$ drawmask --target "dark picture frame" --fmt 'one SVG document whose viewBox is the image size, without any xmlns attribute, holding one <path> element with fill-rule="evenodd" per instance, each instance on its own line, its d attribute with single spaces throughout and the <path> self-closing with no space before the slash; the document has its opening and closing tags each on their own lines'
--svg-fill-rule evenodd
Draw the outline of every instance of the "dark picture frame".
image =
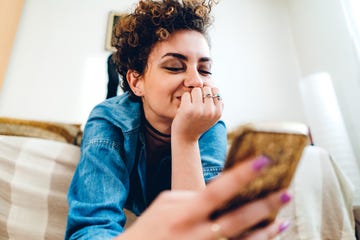
<svg viewBox="0 0 360 240">
<path fill-rule="evenodd" d="M 115 52 L 116 50 L 115 46 L 112 45 L 112 40 L 114 37 L 113 33 L 115 32 L 113 30 L 117 22 L 124 14 L 125 13 L 119 12 L 113 12 L 113 11 L 109 13 L 108 22 L 107 28 L 106 35 L 105 49 L 109 51 Z"/>
</svg>

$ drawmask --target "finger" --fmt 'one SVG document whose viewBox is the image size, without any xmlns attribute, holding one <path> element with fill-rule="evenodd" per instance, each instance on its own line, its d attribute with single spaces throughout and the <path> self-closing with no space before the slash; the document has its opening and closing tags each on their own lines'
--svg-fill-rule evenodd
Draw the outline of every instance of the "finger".
<svg viewBox="0 0 360 240">
<path fill-rule="evenodd" d="M 191 96 L 189 92 L 185 92 L 181 97 L 181 101 L 180 106 L 191 104 Z"/>
<path fill-rule="evenodd" d="M 212 121 L 217 120 L 221 117 L 221 112 L 214 103 L 213 99 L 212 88 L 207 86 L 203 88 L 203 91 L 204 113 L 207 119 L 208 120 Z"/>
<path fill-rule="evenodd" d="M 202 95 L 202 89 L 197 87 L 195 88 L 193 88 L 191 92 L 191 100 L 193 104 L 201 103 L 203 102 Z"/>
<path fill-rule="evenodd" d="M 276 221 L 276 222 L 265 227 L 266 228 L 259 229 L 251 233 L 250 234 L 243 238 L 240 239 L 244 240 L 254 240 L 271 239 L 275 237 L 286 230 L 290 225 L 290 221 Z"/>
<path fill-rule="evenodd" d="M 212 88 L 212 90 L 213 100 L 215 104 L 220 104 L 218 103 L 222 102 L 222 98 L 220 92 L 218 88 Z"/>
<path fill-rule="evenodd" d="M 282 207 L 291 200 L 291 196 L 286 191 L 282 190 L 272 194 L 267 197 L 263 199 L 252 202 L 219 217 L 216 222 L 222 226 L 224 233 L 228 236 L 237 236 L 246 230 L 264 221 L 268 221 L 274 219 L 281 207 Z"/>
<path fill-rule="evenodd" d="M 213 103 L 213 96 L 211 87 L 205 86 L 207 87 L 203 87 L 203 99 L 204 103 Z"/>
<path fill-rule="evenodd" d="M 222 98 L 220 92 L 218 88 L 212 88 L 213 101 L 216 107 L 216 110 L 220 116 L 221 116 L 221 115 L 223 111 L 224 104 L 222 100 Z"/>
<path fill-rule="evenodd" d="M 270 160 L 264 156 L 259 156 L 255 158 L 247 160 L 238 164 L 224 172 L 218 177 L 208 184 L 206 188 L 202 193 L 198 195 L 198 202 L 200 207 L 194 210 L 199 212 L 199 215 L 204 214 L 210 215 L 214 211 L 218 209 L 235 197 L 238 192 L 252 180 L 259 175 L 262 169 L 269 164 Z"/>
</svg>

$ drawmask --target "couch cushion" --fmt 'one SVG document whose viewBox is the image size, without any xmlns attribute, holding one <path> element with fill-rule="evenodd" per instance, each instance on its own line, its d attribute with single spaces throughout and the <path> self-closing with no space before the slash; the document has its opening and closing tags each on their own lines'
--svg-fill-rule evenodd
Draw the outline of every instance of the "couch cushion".
<svg viewBox="0 0 360 240">
<path fill-rule="evenodd" d="M 350 181 L 339 168 L 334 160 L 327 151 L 320 147 L 314 146 L 307 146 L 304 151 L 292 183 L 289 190 L 293 196 L 293 200 L 284 208 L 279 213 L 278 218 L 290 220 L 291 224 L 288 230 L 283 233 L 278 239 L 285 240 L 307 240 L 318 239 L 355 240 L 355 222 L 353 210 L 353 186 Z"/>
<path fill-rule="evenodd" d="M 81 124 L 76 124 L 60 123 L 54 122 L 42 121 L 23 119 L 0 117 L 0 135 L 20 136 L 41 138 L 45 139 L 54 140 L 77 145 L 80 145 L 82 135 Z"/>
<path fill-rule="evenodd" d="M 80 153 L 79 147 L 74 145 L 56 141 L 37 138 L 9 136 L 0 135 L 0 239 L 63 239 L 66 225 L 67 213 L 67 192 L 74 170 L 79 159 Z"/>
</svg>

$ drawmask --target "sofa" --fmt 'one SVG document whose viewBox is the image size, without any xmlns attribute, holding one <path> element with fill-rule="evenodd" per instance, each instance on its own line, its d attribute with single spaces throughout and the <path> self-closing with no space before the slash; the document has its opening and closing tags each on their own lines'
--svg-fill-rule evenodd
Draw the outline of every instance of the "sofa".
<svg viewBox="0 0 360 240">
<path fill-rule="evenodd" d="M 67 190 L 80 155 L 81 130 L 80 125 L 5 118 L 0 118 L 0 240 L 11 239 L 63 239 L 66 225 L 67 209 L 67 202 L 66 198 Z M 278 218 L 290 219 L 292 224 L 290 228 L 277 239 L 288 239 L 315 240 L 320 239 L 347 240 L 356 239 L 356 220 L 359 224 L 359 216 L 356 216 L 356 208 L 352 200 L 355 193 L 351 184 L 324 149 L 314 146 L 307 146 L 304 152 L 289 190 L 293 196 L 293 200 L 278 214 Z M 128 220 L 127 227 L 137 218 L 127 211 Z"/>
</svg>

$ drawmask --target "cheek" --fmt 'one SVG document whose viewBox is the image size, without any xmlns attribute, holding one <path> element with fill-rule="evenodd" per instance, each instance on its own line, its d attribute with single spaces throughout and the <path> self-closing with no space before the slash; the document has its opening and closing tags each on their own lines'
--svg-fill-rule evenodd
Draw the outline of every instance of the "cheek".
<svg viewBox="0 0 360 240">
<path fill-rule="evenodd" d="M 155 96 L 156 94 L 160 96 L 160 95 L 164 97 L 165 96 L 172 96 L 177 89 L 179 89 L 179 85 L 178 82 L 174 81 L 165 81 L 161 83 L 155 86 L 154 85 L 153 92 Z"/>
<path fill-rule="evenodd" d="M 173 91 L 170 91 L 168 88 L 161 86 L 158 85 L 151 89 L 148 89 L 147 94 L 148 101 L 152 102 L 154 104 L 158 105 L 162 105 L 166 104 L 171 101 L 173 95 Z"/>
<path fill-rule="evenodd" d="M 180 76 L 172 75 L 163 75 L 160 74 L 156 75 L 152 75 L 151 77 L 152 82 L 148 81 L 146 85 L 144 86 L 146 91 L 146 95 L 151 98 L 158 102 L 161 101 L 167 101 L 167 99 L 171 99 L 178 90 L 183 86 L 183 82 L 181 77 Z"/>
</svg>

